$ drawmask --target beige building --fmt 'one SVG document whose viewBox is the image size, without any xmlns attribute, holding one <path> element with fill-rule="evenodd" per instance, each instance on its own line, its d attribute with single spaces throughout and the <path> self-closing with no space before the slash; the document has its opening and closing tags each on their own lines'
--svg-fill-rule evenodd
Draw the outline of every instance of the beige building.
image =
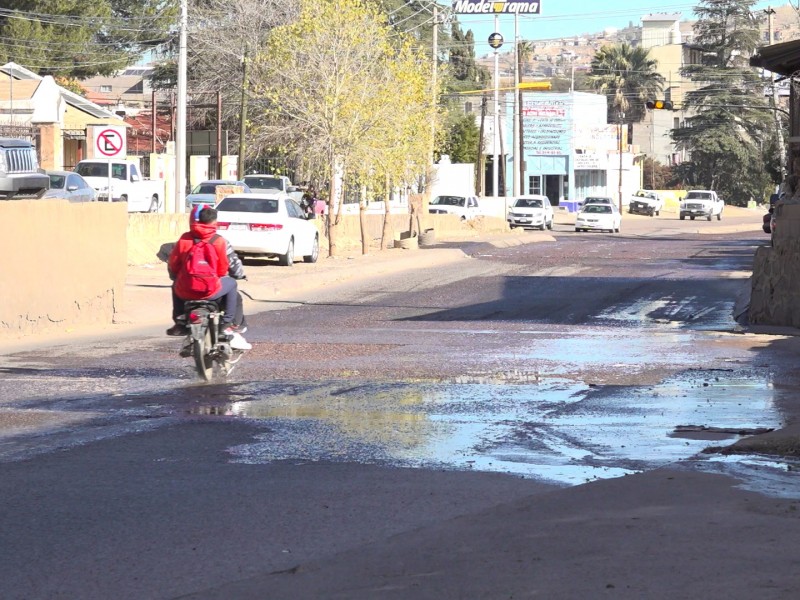
<svg viewBox="0 0 800 600">
<path fill-rule="evenodd" d="M 26 137 L 36 142 L 40 157 L 41 166 L 46 169 L 71 170 L 77 162 L 87 156 L 87 126 L 94 125 L 125 127 L 124 121 L 116 115 L 104 109 L 83 97 L 57 85 L 51 76 L 42 77 L 14 63 L 8 63 L 0 67 L 0 135 L 8 135 L 16 137 Z"/>
<path fill-rule="evenodd" d="M 657 71 L 665 78 L 663 99 L 673 102 L 674 110 L 650 110 L 644 121 L 633 125 L 632 141 L 641 151 L 664 165 L 677 164 L 681 162 L 683 156 L 675 149 L 669 131 L 679 126 L 687 114 L 683 109 L 683 102 L 686 94 L 697 87 L 695 83 L 681 75 L 681 70 L 687 65 L 700 63 L 700 53 L 691 43 L 692 34 L 685 31 L 685 23 L 681 23 L 681 13 L 659 13 L 642 16 L 641 47 L 647 49 L 651 58 L 657 61 Z M 650 186 L 645 173 L 644 187 Z"/>
</svg>

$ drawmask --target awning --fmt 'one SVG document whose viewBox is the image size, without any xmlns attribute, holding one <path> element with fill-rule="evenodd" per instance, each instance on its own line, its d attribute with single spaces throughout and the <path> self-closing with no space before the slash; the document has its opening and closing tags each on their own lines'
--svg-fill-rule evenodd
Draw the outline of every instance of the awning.
<svg viewBox="0 0 800 600">
<path fill-rule="evenodd" d="M 790 76 L 800 70 L 800 40 L 792 40 L 792 41 L 766 46 L 759 49 L 759 51 L 750 58 L 750 65 L 756 67 L 762 68 L 781 75 Z"/>
</svg>

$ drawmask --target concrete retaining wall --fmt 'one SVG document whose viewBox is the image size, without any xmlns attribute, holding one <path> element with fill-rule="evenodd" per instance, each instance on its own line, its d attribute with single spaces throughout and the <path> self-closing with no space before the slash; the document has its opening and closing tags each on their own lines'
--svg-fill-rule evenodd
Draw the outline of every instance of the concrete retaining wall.
<svg viewBox="0 0 800 600">
<path fill-rule="evenodd" d="M 776 205 L 776 223 L 772 247 L 765 246 L 758 248 L 754 259 L 751 296 L 748 312 L 748 321 L 752 324 L 774 325 L 800 327 L 800 205 Z"/>
<path fill-rule="evenodd" d="M 77 324 L 110 323 L 121 308 L 126 271 L 126 230 L 128 215 L 124 204 L 91 203 L 71 204 L 62 200 L 21 200 L 0 202 L 0 222 L 4 222 L 4 230 L 0 238 L 0 288 L 3 292 L 0 307 L 0 338 L 14 338 L 33 332 L 64 331 Z"/>
<path fill-rule="evenodd" d="M 127 235 L 127 264 L 136 265 L 159 263 L 158 255 L 162 245 L 175 242 L 181 234 L 188 230 L 188 214 L 176 214 L 166 215 L 160 214 L 136 213 L 129 216 Z M 419 224 L 423 231 L 433 228 L 438 237 L 463 236 L 472 233 L 495 233 L 509 230 L 504 220 L 490 217 L 481 217 L 464 223 L 455 215 L 425 215 L 420 216 Z M 361 248 L 360 215 L 342 215 L 338 229 L 338 244 L 340 252 L 352 252 Z M 379 250 L 383 224 L 383 214 L 366 214 L 367 234 L 371 249 Z M 409 228 L 409 214 L 394 214 L 390 215 L 392 228 L 387 245 L 392 245 L 395 236 Z M 321 256 L 327 256 L 328 242 L 324 235 L 322 218 L 313 221 L 321 233 Z M 418 226 L 415 219 L 414 226 Z"/>
</svg>

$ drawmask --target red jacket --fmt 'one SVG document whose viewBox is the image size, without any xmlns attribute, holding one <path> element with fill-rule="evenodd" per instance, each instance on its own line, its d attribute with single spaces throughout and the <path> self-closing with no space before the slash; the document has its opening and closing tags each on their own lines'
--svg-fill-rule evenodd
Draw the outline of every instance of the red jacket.
<svg viewBox="0 0 800 600">
<path fill-rule="evenodd" d="M 217 224 L 207 224 L 191 221 L 190 226 L 190 231 L 182 235 L 175 245 L 168 259 L 168 271 L 173 280 L 180 271 L 196 238 L 208 242 L 217 232 Z M 217 251 L 218 258 L 217 265 L 217 272 L 220 277 L 228 275 L 229 265 L 227 256 L 226 241 L 220 235 L 211 243 Z M 198 297 L 190 291 L 183 290 L 176 279 L 175 292 L 178 297 L 184 300 L 196 300 L 209 298 L 219 293 L 221 286 L 219 282 L 214 292 L 202 297 Z"/>
</svg>

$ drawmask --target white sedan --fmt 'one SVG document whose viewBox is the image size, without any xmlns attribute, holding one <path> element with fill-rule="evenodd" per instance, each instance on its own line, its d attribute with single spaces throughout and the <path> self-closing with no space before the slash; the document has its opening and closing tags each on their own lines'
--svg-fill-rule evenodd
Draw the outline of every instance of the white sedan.
<svg viewBox="0 0 800 600">
<path fill-rule="evenodd" d="M 319 233 L 314 223 L 306 220 L 301 209 L 297 203 L 282 192 L 274 193 L 256 193 L 244 195 L 233 195 L 225 198 L 217 205 L 218 217 L 218 232 L 228 240 L 235 251 L 242 256 L 257 256 L 278 257 L 280 265 L 291 266 L 294 262 L 296 256 L 302 256 L 305 262 L 312 263 L 317 261 L 319 254 Z"/>
<path fill-rule="evenodd" d="M 621 215 L 615 206 L 606 204 L 584 204 L 577 216 L 575 226 L 575 232 L 593 230 L 608 231 L 612 233 L 620 231 L 621 225 Z"/>
</svg>

